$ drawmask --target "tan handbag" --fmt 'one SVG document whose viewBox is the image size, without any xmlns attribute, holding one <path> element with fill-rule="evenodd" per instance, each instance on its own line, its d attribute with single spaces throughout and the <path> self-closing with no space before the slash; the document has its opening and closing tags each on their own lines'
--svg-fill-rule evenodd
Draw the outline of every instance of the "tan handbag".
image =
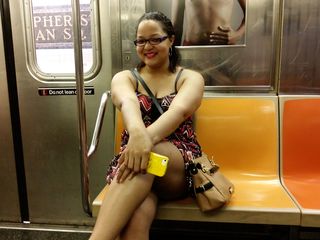
<svg viewBox="0 0 320 240">
<path fill-rule="evenodd" d="M 203 153 L 202 156 L 191 161 L 188 168 L 193 180 L 195 197 L 200 210 L 204 212 L 213 210 L 218 208 L 222 206 L 228 202 L 234 192 L 234 186 L 219 170 L 219 166 L 212 160 L 208 159 L 207 155 Z"/>
</svg>

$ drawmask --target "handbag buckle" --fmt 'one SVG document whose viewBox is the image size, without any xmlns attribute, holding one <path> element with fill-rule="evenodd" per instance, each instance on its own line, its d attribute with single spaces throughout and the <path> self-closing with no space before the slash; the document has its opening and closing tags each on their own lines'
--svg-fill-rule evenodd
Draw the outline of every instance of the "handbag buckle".
<svg viewBox="0 0 320 240">
<path fill-rule="evenodd" d="M 190 161 L 189 165 L 188 166 L 188 170 L 191 175 L 194 175 L 198 173 L 198 170 L 195 163 L 193 162 L 195 161 Z"/>
</svg>

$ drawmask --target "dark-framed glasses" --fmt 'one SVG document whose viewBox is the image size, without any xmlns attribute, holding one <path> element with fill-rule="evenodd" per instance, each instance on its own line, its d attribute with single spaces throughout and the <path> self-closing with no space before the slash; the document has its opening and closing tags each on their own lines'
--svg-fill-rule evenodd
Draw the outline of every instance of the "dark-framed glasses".
<svg viewBox="0 0 320 240">
<path fill-rule="evenodd" d="M 137 46 L 145 46 L 148 41 L 150 45 L 157 45 L 159 44 L 168 38 L 168 36 L 163 36 L 161 37 L 156 37 L 148 39 L 138 39 L 134 40 L 134 44 Z"/>
</svg>

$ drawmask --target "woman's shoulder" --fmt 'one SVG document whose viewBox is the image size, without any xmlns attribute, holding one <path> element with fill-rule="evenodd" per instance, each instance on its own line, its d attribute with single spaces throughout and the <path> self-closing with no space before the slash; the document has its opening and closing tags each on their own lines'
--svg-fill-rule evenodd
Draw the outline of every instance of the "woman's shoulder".
<svg viewBox="0 0 320 240">
<path fill-rule="evenodd" d="M 120 76 L 120 78 L 124 77 L 128 77 L 132 76 L 131 71 L 129 70 L 123 70 L 121 71 L 116 73 L 113 78 L 119 78 Z"/>
<path fill-rule="evenodd" d="M 192 81 L 199 81 L 203 82 L 204 80 L 203 76 L 198 71 L 188 68 L 183 68 L 182 74 L 181 74 L 183 79 Z"/>
<path fill-rule="evenodd" d="M 192 88 L 197 89 L 203 88 L 204 84 L 204 79 L 200 73 L 199 72 L 192 69 L 187 68 L 183 68 L 183 70 L 181 73 L 180 80 L 178 80 L 176 89 L 178 90 L 184 85 L 189 86 Z M 181 67 L 179 71 L 181 71 L 182 68 Z"/>
<path fill-rule="evenodd" d="M 188 76 L 194 78 L 194 77 L 199 78 L 203 78 L 201 74 L 198 71 L 188 68 L 181 67 L 181 69 L 183 69 L 182 73 L 185 77 Z"/>
<path fill-rule="evenodd" d="M 112 79 L 112 84 L 115 85 L 128 84 L 132 85 L 132 86 L 134 89 L 136 85 L 136 81 L 135 81 L 133 76 L 130 70 L 124 70 L 115 74 Z"/>
<path fill-rule="evenodd" d="M 132 83 L 136 82 L 135 81 L 133 76 L 130 70 L 123 70 L 119 72 L 114 75 L 112 79 L 112 82 L 117 82 L 130 81 Z"/>
</svg>

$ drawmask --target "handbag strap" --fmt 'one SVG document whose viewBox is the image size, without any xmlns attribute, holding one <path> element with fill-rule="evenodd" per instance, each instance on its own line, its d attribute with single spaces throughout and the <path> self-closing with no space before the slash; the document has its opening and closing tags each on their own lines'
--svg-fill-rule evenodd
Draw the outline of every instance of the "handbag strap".
<svg viewBox="0 0 320 240">
<path fill-rule="evenodd" d="M 143 79 L 140 75 L 136 68 L 134 68 L 131 72 L 135 78 L 135 79 L 139 81 L 150 97 L 158 110 L 161 113 L 159 114 L 163 114 L 163 110 L 160 105 L 156 98 L 155 97 L 152 92 L 147 85 Z"/>
<path fill-rule="evenodd" d="M 198 193 L 202 193 L 210 189 L 214 186 L 212 182 L 208 181 L 210 182 L 205 183 L 207 184 L 201 185 L 200 186 L 195 188 L 195 191 L 198 195 Z"/>
</svg>

